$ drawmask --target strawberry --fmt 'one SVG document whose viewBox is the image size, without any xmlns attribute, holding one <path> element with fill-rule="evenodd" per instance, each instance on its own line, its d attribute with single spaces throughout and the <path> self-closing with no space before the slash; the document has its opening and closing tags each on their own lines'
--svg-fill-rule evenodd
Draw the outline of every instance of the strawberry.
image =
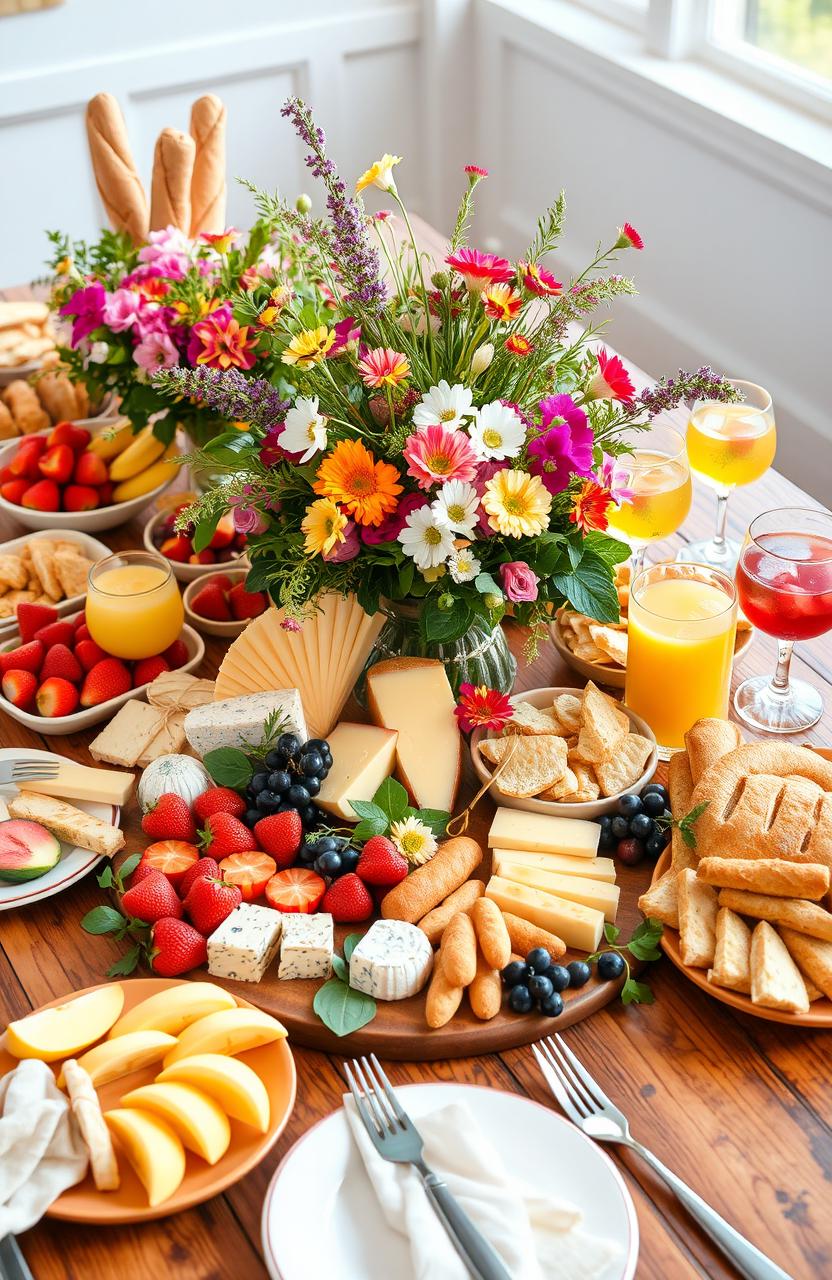
<svg viewBox="0 0 832 1280">
<path fill-rule="evenodd" d="M 47 652 L 41 669 L 40 678 L 44 681 L 51 677 L 59 677 L 74 684 L 79 683 L 83 678 L 84 673 L 80 664 L 70 649 L 64 644 L 59 643 L 51 646 Z"/>
<path fill-rule="evenodd" d="M 76 460 L 73 473 L 73 481 L 78 485 L 95 487 L 107 483 L 109 478 L 105 462 L 94 453 L 84 452 Z"/>
<path fill-rule="evenodd" d="M 193 812 L 198 819 L 203 822 L 212 815 L 221 812 L 228 813 L 241 819 L 247 808 L 245 800 L 240 794 L 228 787 L 220 786 L 214 786 L 209 788 L 195 799 L 192 806 Z"/>
<path fill-rule="evenodd" d="M 337 923 L 351 923 L 360 922 L 369 918 L 374 909 L 373 898 L 362 880 L 354 873 L 347 873 L 333 882 L 323 897 L 323 910 L 331 914 Z"/>
<path fill-rule="evenodd" d="M 185 877 L 199 859 L 199 852 L 195 845 L 179 839 L 163 839 L 147 846 L 140 863 L 162 873 L 170 882 L 184 901 L 185 892 L 180 888 Z"/>
<path fill-rule="evenodd" d="M 9 465 L 9 469 L 17 477 L 22 477 L 34 480 L 40 477 L 40 472 L 38 466 L 38 460 L 45 447 L 45 438 L 38 436 L 28 436 L 21 444 Z"/>
<path fill-rule="evenodd" d="M 87 674 L 82 686 L 80 699 L 82 707 L 96 706 L 129 691 L 132 684 L 129 670 L 118 658 L 108 657 L 95 664 Z"/>
<path fill-rule="evenodd" d="M 187 562 L 193 550 L 191 541 L 180 534 L 168 537 L 161 544 L 159 549 L 162 555 L 171 560 L 182 563 Z"/>
<path fill-rule="evenodd" d="M 201 878 L 220 878 L 219 866 L 215 859 L 203 856 L 196 859 L 184 874 L 178 885 L 178 891 L 184 900 L 187 896 L 194 882 Z"/>
<path fill-rule="evenodd" d="M 264 592 L 246 592 L 245 584 L 241 582 L 233 586 L 228 594 L 228 603 L 235 619 L 240 620 L 257 617 L 264 612 L 267 606 L 267 598 Z"/>
<path fill-rule="evenodd" d="M 193 552 L 188 558 L 188 563 L 198 565 L 213 564 L 216 560 L 216 554 L 208 548 L 206 548 L 199 552 Z"/>
<path fill-rule="evenodd" d="M 112 504 L 113 500 L 114 486 L 113 482 L 109 481 L 105 484 L 98 486 L 99 506 L 104 507 Z"/>
<path fill-rule="evenodd" d="M 15 706 L 21 708 L 29 708 L 34 701 L 38 683 L 38 677 L 31 671 L 12 669 L 4 674 L 2 680 L 2 695 Z"/>
<path fill-rule="evenodd" d="M 143 857 L 130 875 L 130 887 L 134 887 L 149 875 L 159 869 Z"/>
<path fill-rule="evenodd" d="M 86 449 L 91 439 L 91 433 L 85 428 L 76 425 L 70 421 L 63 421 L 56 424 L 46 439 L 47 446 L 52 447 L 59 444 L 70 446 L 76 452 L 80 452 Z"/>
<path fill-rule="evenodd" d="M 282 912 L 293 913 L 312 913 L 317 909 L 326 891 L 326 882 L 309 868 L 293 867 L 278 872 L 268 881 L 265 892 L 269 905 Z"/>
<path fill-rule="evenodd" d="M 8 465 L 6 466 L 0 467 L 0 484 L 6 483 L 16 478 L 14 473 Z"/>
<path fill-rule="evenodd" d="M 41 641 L 34 640 L 6 652 L 0 653 L 0 675 L 10 670 L 26 670 L 37 673 L 42 666 L 45 649 Z"/>
<path fill-rule="evenodd" d="M 214 878 L 198 878 L 193 882 L 184 904 L 185 910 L 194 926 L 205 936 L 210 935 L 244 899 L 239 886 Z"/>
<path fill-rule="evenodd" d="M 225 595 L 221 589 L 212 583 L 208 583 L 199 590 L 192 598 L 191 605 L 193 612 L 204 618 L 216 621 L 230 621 L 232 617 Z"/>
<path fill-rule="evenodd" d="M 95 509 L 100 505 L 107 505 L 102 502 L 100 492 L 92 487 L 73 483 L 66 486 L 63 492 L 63 509 L 68 512 L 81 512 Z"/>
<path fill-rule="evenodd" d="M 233 517 L 232 513 L 224 513 L 220 518 L 213 536 L 210 541 L 209 547 L 215 550 L 225 548 L 231 544 L 235 535 L 235 529 Z"/>
<path fill-rule="evenodd" d="M 287 810 L 262 818 L 255 823 L 254 830 L 258 846 L 274 858 L 278 868 L 290 867 L 295 861 L 303 839 L 303 830 L 300 814 L 295 810 Z"/>
<path fill-rule="evenodd" d="M 60 491 L 56 482 L 51 479 L 42 479 L 29 486 L 23 495 L 21 505 L 29 509 L 45 512 L 55 512 L 59 510 L 60 504 Z"/>
<path fill-rule="evenodd" d="M 53 622 L 57 621 L 59 615 L 55 607 L 29 602 L 22 602 L 16 606 L 16 616 L 21 639 L 25 644 L 34 639 L 37 631 Z"/>
<path fill-rule="evenodd" d="M 165 917 L 182 918 L 183 906 L 171 883 L 161 871 L 155 871 L 145 876 L 138 884 L 134 884 L 123 894 L 121 902 L 122 910 L 128 915 L 150 925 Z"/>
<path fill-rule="evenodd" d="M 187 647 L 183 640 L 179 638 L 172 643 L 162 654 L 168 663 L 171 670 L 175 670 L 181 667 L 188 661 L 189 655 Z"/>
<path fill-rule="evenodd" d="M 156 923 L 151 932 L 153 948 L 150 959 L 151 966 L 155 973 L 164 977 L 175 977 L 199 966 L 207 961 L 207 946 L 205 938 L 195 929 L 180 918 L 162 918 Z"/>
<path fill-rule="evenodd" d="M 197 830 L 188 804 L 180 795 L 173 793 L 164 793 L 145 813 L 141 821 L 142 830 L 155 840 L 162 841 L 166 840 L 183 841 L 193 845 L 197 837 Z"/>
<path fill-rule="evenodd" d="M 108 655 L 91 639 L 76 640 L 74 653 L 84 672 L 88 672 Z"/>
<path fill-rule="evenodd" d="M 80 614 L 75 620 L 73 624 L 75 631 L 76 642 L 83 640 L 87 640 L 91 639 L 90 632 L 86 625 L 86 621 L 85 614 Z"/>
<path fill-rule="evenodd" d="M 16 505 L 21 505 L 23 496 L 29 486 L 30 482 L 28 478 L 16 478 L 0 484 L 0 495 L 7 501 Z"/>
<path fill-rule="evenodd" d="M 60 484 L 66 484 L 72 475 L 74 466 L 74 457 L 71 447 L 67 444 L 58 444 L 47 449 L 38 460 L 38 467 L 41 475 Z"/>
<path fill-rule="evenodd" d="M 170 670 L 169 665 L 162 655 L 156 655 L 136 662 L 133 672 L 133 687 L 137 688 L 152 681 L 160 674 Z"/>
<path fill-rule="evenodd" d="M 53 676 L 43 682 L 36 691 L 36 703 L 38 712 L 42 717 L 53 718 L 60 717 L 72 714 L 76 710 L 78 703 L 78 691 L 74 684 L 63 678 Z"/>
<path fill-rule="evenodd" d="M 391 840 L 384 836 L 372 836 L 364 845 L 356 869 L 358 876 L 368 885 L 390 887 L 405 879 L 408 873 L 408 864 Z"/>
<path fill-rule="evenodd" d="M 211 585 L 219 587 L 222 592 L 227 594 L 231 589 L 233 584 L 231 578 L 226 574 L 219 573 L 211 575 L 204 580 L 204 585 Z"/>
<path fill-rule="evenodd" d="M 267 884 L 278 868 L 273 857 L 256 850 L 243 853 L 231 855 L 220 862 L 220 872 L 222 879 L 226 882 L 239 887 L 243 901 L 249 902 L 261 897 Z"/>
<path fill-rule="evenodd" d="M 61 620 L 47 623 L 36 631 L 34 638 L 41 641 L 47 650 L 54 645 L 72 646 L 75 636 L 75 631 L 72 622 Z"/>
<path fill-rule="evenodd" d="M 234 853 L 240 853 L 257 848 L 257 842 L 247 827 L 237 818 L 226 812 L 211 814 L 206 821 L 205 828 L 200 834 L 202 846 L 210 856 L 220 859 Z"/>
</svg>

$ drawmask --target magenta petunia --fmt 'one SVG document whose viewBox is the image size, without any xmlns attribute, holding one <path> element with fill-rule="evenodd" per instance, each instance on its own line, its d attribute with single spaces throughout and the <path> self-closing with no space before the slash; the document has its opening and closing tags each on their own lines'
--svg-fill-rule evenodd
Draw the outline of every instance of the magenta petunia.
<svg viewBox="0 0 832 1280">
<path fill-rule="evenodd" d="M 87 336 L 104 323 L 104 310 L 107 299 L 106 291 L 101 284 L 96 282 L 84 288 L 77 290 L 60 309 L 61 315 L 74 317 L 72 326 L 71 343 L 74 348 Z"/>
<path fill-rule="evenodd" d="M 574 402 L 569 395 L 559 394 L 544 399 L 540 405 L 543 432 L 528 445 L 530 472 L 538 476 L 551 495 L 561 492 L 567 487 L 571 475 L 590 476 L 592 468 L 593 434 L 586 415 Z"/>
</svg>

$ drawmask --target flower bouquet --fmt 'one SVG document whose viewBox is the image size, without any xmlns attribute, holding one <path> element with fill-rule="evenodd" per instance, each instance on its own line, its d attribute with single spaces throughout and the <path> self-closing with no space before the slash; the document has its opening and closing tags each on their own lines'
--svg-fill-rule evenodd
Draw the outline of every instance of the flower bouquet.
<svg viewBox="0 0 832 1280">
<path fill-rule="evenodd" d="M 731 388 L 707 368 L 637 393 L 621 360 L 598 345 L 594 311 L 634 289 L 630 279 L 607 270 L 621 252 L 643 248 L 638 232 L 626 223 L 579 277 L 563 283 L 542 262 L 558 245 L 564 219 L 563 195 L 546 211 L 523 258 L 514 262 L 466 244 L 476 188 L 486 172 L 467 166 L 466 186 L 444 264 L 432 265 L 420 254 L 393 174 L 400 157 L 386 155 L 361 176 L 352 195 L 326 153 L 324 135 L 301 100 L 291 99 L 284 108 L 308 150 L 307 164 L 326 189 L 328 217 L 316 220 L 261 192 L 256 196 L 262 216 L 306 245 L 335 312 L 300 293 L 288 298 L 279 315 L 264 322 L 270 306 L 249 290 L 233 306 L 269 350 L 276 367 L 292 369 L 298 390 L 277 405 L 266 383 L 246 381 L 237 370 L 171 368 L 153 377 L 155 388 L 210 404 L 251 424 L 246 432 L 220 435 L 206 449 L 212 465 L 226 470 L 227 484 L 207 494 L 186 514 L 197 526 L 197 546 L 209 541 L 217 520 L 230 504 L 249 535 L 250 588 L 266 589 L 286 611 L 288 625 L 300 625 L 320 592 L 354 593 L 370 615 L 383 608 L 396 620 L 380 639 L 381 652 L 421 652 L 453 659 L 450 678 L 509 688 L 515 671 L 509 658 L 496 673 L 472 661 L 485 650 L 482 635 L 504 644 L 498 623 L 508 608 L 529 628 L 532 650 L 554 609 L 565 601 L 602 621 L 618 620 L 612 568 L 630 552 L 605 534 L 609 506 L 627 497 L 612 488 L 612 458 L 660 411 L 689 397 L 731 398 Z M 400 246 L 391 234 L 391 213 L 366 214 L 359 192 L 371 184 L 387 192 L 409 235 Z"/>
</svg>

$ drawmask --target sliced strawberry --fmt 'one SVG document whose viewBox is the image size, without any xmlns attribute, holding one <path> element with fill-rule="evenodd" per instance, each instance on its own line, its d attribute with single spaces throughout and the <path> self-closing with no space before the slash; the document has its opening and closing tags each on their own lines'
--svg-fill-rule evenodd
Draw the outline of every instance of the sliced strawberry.
<svg viewBox="0 0 832 1280">
<path fill-rule="evenodd" d="M 12 670 L 4 674 L 2 680 L 2 695 L 17 708 L 30 709 L 34 701 L 38 685 L 38 678 L 33 672 L 26 670 Z"/>
<path fill-rule="evenodd" d="M 132 686 L 131 676 L 127 667 L 118 658 L 108 657 L 97 663 L 87 674 L 82 686 L 80 699 L 82 707 L 96 706 L 129 691 Z"/>
<path fill-rule="evenodd" d="M 200 859 L 198 849 L 192 843 L 175 839 L 166 839 L 152 843 L 146 848 L 139 865 L 147 865 L 163 873 L 174 887 L 180 889 L 184 883 L 184 878 Z M 190 887 L 190 881 L 186 888 L 182 889 L 183 895 Z"/>
<path fill-rule="evenodd" d="M 81 665 L 70 649 L 65 644 L 54 644 L 48 650 L 45 656 L 40 675 L 42 680 L 55 676 L 69 681 L 74 684 L 80 683 L 84 675 Z"/>
<path fill-rule="evenodd" d="M 73 473 L 75 461 L 72 449 L 68 444 L 59 444 L 47 449 L 38 461 L 38 467 L 41 474 L 45 477 L 54 481 L 58 484 L 64 484 L 68 482 Z"/>
<path fill-rule="evenodd" d="M 162 655 L 168 663 L 171 670 L 175 670 L 183 666 L 189 659 L 189 653 L 185 642 L 179 637 L 164 651 Z"/>
<path fill-rule="evenodd" d="M 216 550 L 224 548 L 232 543 L 235 535 L 235 529 L 233 517 L 230 513 L 225 513 L 220 518 L 213 536 L 208 544 L 210 548 Z"/>
<path fill-rule="evenodd" d="M 268 601 L 264 592 L 247 592 L 244 583 L 236 583 L 228 593 L 228 603 L 235 619 L 240 620 L 257 617 L 264 612 L 267 607 Z"/>
<path fill-rule="evenodd" d="M 68 647 L 73 643 L 75 636 L 73 624 L 65 620 L 58 620 L 50 622 L 38 629 L 33 638 L 41 641 L 47 650 L 53 645 L 60 644 Z"/>
<path fill-rule="evenodd" d="M 19 631 L 22 641 L 28 642 L 34 639 L 37 631 L 53 622 L 57 621 L 59 615 L 55 607 L 29 602 L 22 602 L 16 606 L 16 614 Z"/>
<path fill-rule="evenodd" d="M 253 901 L 262 895 L 268 882 L 278 869 L 273 857 L 256 850 L 231 855 L 220 861 L 220 871 L 222 879 L 231 884 L 238 886 L 241 892 L 243 901 Z"/>
<path fill-rule="evenodd" d="M 60 491 L 57 483 L 52 479 L 42 479 L 29 486 L 23 495 L 22 504 L 26 508 L 44 512 L 54 512 L 59 510 L 60 504 Z"/>
<path fill-rule="evenodd" d="M 68 512 L 78 512 L 96 509 L 100 505 L 107 505 L 101 503 L 100 491 L 89 486 L 74 483 L 66 486 L 63 493 L 63 509 Z"/>
<path fill-rule="evenodd" d="M 137 688 L 156 679 L 158 675 L 170 670 L 169 664 L 162 655 L 156 655 L 136 662 L 133 671 L 133 687 Z"/>
<path fill-rule="evenodd" d="M 88 672 L 99 662 L 106 658 L 106 653 L 91 639 L 76 640 L 74 653 L 84 672 Z"/>
<path fill-rule="evenodd" d="M 191 601 L 191 608 L 198 616 L 215 621 L 231 621 L 232 617 L 226 598 L 221 588 L 209 582 L 199 590 L 193 597 Z"/>
<path fill-rule="evenodd" d="M 171 560 L 183 563 L 187 562 L 193 550 L 191 541 L 180 534 L 168 537 L 161 544 L 159 549 L 162 555 Z"/>
<path fill-rule="evenodd" d="M 68 680 L 58 677 L 50 677 L 41 684 L 37 690 L 36 697 L 37 710 L 42 717 L 52 718 L 66 716 L 71 714 L 77 709 L 79 697 L 77 688 Z"/>
<path fill-rule="evenodd" d="M 301 913 L 310 913 L 316 910 L 326 891 L 326 882 L 319 876 L 307 868 L 293 867 L 276 873 L 269 881 L 265 890 L 266 898 L 270 906 L 282 912 Z"/>
<path fill-rule="evenodd" d="M 26 644 L 4 653 L 0 653 L 0 674 L 12 670 L 22 669 L 37 673 L 41 669 L 45 652 L 45 646 L 38 640 L 33 640 Z"/>
<path fill-rule="evenodd" d="M 0 495 L 7 501 L 16 505 L 22 505 L 22 501 L 23 495 L 30 486 L 30 482 L 29 478 L 16 478 L 0 484 Z"/>
</svg>

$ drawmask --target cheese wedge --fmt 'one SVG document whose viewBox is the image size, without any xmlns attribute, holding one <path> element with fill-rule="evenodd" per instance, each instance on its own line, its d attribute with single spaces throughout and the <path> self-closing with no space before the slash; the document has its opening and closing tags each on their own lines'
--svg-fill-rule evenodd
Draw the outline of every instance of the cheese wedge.
<svg viewBox="0 0 832 1280">
<path fill-rule="evenodd" d="M 500 908 L 562 938 L 568 947 L 587 952 L 598 950 L 603 934 L 604 914 L 600 911 L 552 894 L 493 875 L 486 887 L 486 896 L 495 901 Z"/>
<path fill-rule="evenodd" d="M 131 796 L 134 784 L 134 777 L 132 773 L 88 767 L 67 760 L 60 762 L 57 777 L 46 780 L 34 780 L 20 785 L 20 791 L 66 799 L 103 803 L 124 807 Z"/>
<path fill-rule="evenodd" d="M 397 658 L 375 664 L 368 670 L 366 684 L 368 706 L 372 720 L 378 726 L 398 731 L 397 754 L 397 775 L 409 792 L 411 801 L 418 807 L 452 812 L 460 779 L 463 744 L 454 712 L 455 700 L 443 663 L 437 660 L 414 658 Z"/>
<path fill-rule="evenodd" d="M 556 895 L 571 902 L 575 902 L 602 912 L 607 923 L 615 923 L 619 902 L 620 890 L 617 885 L 584 878 L 519 866 L 503 858 L 494 862 L 493 873 L 502 878 Z"/>
<path fill-rule="evenodd" d="M 326 811 L 347 820 L 356 821 L 358 817 L 349 800 L 371 801 L 381 783 L 392 774 L 396 761 L 397 731 L 371 725 L 341 722 L 330 734 L 328 739 L 334 762 L 316 798 L 316 803 Z"/>
<path fill-rule="evenodd" d="M 564 875 L 581 877 L 612 884 L 616 882 L 616 871 L 613 859 L 604 857 L 589 859 L 578 858 L 566 855 L 497 848 L 492 848 L 492 861 L 493 869 L 496 874 L 504 874 L 497 871 L 497 862 L 509 862 L 517 866 L 554 872 Z M 505 878 L 517 878 L 509 876 Z"/>
<path fill-rule="evenodd" d="M 9 802 L 8 808 L 11 817 L 39 822 L 58 839 L 68 844 L 105 856 L 111 857 L 125 845 L 125 837 L 119 828 L 77 809 L 61 800 L 32 793 L 21 792 Z"/>
<path fill-rule="evenodd" d="M 600 826 L 596 823 L 578 819 L 556 817 L 538 813 L 531 813 L 502 807 L 497 809 L 489 834 L 488 843 L 490 848 L 511 849 L 534 852 L 545 852 L 579 858 L 596 858 L 600 835 Z"/>
</svg>

